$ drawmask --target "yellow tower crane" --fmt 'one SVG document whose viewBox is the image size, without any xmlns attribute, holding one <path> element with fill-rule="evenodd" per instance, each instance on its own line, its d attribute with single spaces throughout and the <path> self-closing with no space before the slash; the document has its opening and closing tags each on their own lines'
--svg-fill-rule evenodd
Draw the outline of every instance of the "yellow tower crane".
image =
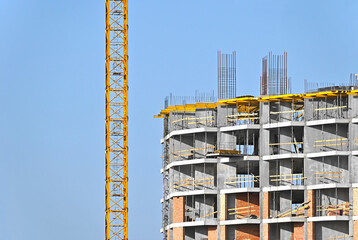
<svg viewBox="0 0 358 240">
<path fill-rule="evenodd" d="M 128 0 L 105 0 L 106 14 L 106 71 L 105 96 L 106 100 L 105 105 L 105 122 L 106 126 L 105 147 L 105 239 L 117 240 L 128 239 Z"/>
</svg>

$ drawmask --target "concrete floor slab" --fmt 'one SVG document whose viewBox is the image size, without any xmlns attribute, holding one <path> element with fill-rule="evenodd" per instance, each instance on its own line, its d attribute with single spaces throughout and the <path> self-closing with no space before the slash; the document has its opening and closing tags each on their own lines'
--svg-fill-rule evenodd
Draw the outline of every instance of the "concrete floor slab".
<svg viewBox="0 0 358 240">
<path fill-rule="evenodd" d="M 244 125 L 239 125 L 233 126 L 221 127 L 220 130 L 221 132 L 230 131 L 244 130 L 249 129 L 260 129 L 260 125 L 258 124 L 248 124 Z"/>
<path fill-rule="evenodd" d="M 283 218 L 279 218 L 263 219 L 262 222 L 265 223 L 277 223 L 294 222 L 303 222 L 307 219 L 304 217 L 281 217 Z"/>
<path fill-rule="evenodd" d="M 289 185 L 285 186 L 277 186 L 265 187 L 261 188 L 263 189 L 263 192 L 267 192 L 280 191 L 297 190 L 305 190 L 305 186 L 303 185 Z"/>
<path fill-rule="evenodd" d="M 248 224 L 260 224 L 260 219 L 236 219 L 234 220 L 230 220 L 220 221 L 219 224 L 222 225 L 231 225 Z"/>
<path fill-rule="evenodd" d="M 173 197 L 185 196 L 192 195 L 198 195 L 211 194 L 215 195 L 219 192 L 217 190 L 213 190 L 206 189 L 202 190 L 196 190 L 179 192 L 173 192 L 168 195 L 167 199 L 169 199 Z"/>
<path fill-rule="evenodd" d="M 302 153 L 289 153 L 285 154 L 281 154 L 271 155 L 266 155 L 261 158 L 264 160 L 270 160 L 285 159 L 302 158 L 304 158 L 305 155 Z"/>
<path fill-rule="evenodd" d="M 230 194 L 234 193 L 251 192 L 260 192 L 260 188 L 233 188 L 231 189 L 226 189 L 220 190 L 220 194 Z"/>
<path fill-rule="evenodd" d="M 286 127 L 297 126 L 302 126 L 302 127 L 304 126 L 304 122 L 296 121 L 284 121 L 286 122 L 271 123 L 267 124 L 263 124 L 263 128 L 265 129 L 274 128 Z"/>
<path fill-rule="evenodd" d="M 306 124 L 308 126 L 322 125 L 327 124 L 348 124 L 350 120 L 348 119 L 337 119 L 333 118 L 331 119 L 315 120 L 311 121 L 307 121 Z"/>
<path fill-rule="evenodd" d="M 310 222 L 327 221 L 349 221 L 350 219 L 350 217 L 348 216 L 320 216 L 316 217 L 311 217 L 307 218 L 307 221 Z"/>
</svg>

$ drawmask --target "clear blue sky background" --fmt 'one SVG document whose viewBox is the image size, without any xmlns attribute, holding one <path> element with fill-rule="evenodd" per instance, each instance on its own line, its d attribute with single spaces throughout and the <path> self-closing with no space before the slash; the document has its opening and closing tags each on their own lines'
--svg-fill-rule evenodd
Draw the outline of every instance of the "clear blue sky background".
<svg viewBox="0 0 358 240">
<path fill-rule="evenodd" d="M 0 5 L 0 171 L 0 239 L 54 240 L 73 239 L 99 240 L 104 237 L 104 15 L 104 1 L 84 0 L 71 0 L 51 1 L 39 0 L 25 1 L 1 0 Z M 171 92 L 176 95 L 193 95 L 195 90 L 208 91 L 216 88 L 216 51 L 237 51 L 238 81 L 237 93 L 259 95 L 259 79 L 261 68 L 261 58 L 271 50 L 275 53 L 288 52 L 288 74 L 293 78 L 293 92 L 303 92 L 303 79 L 319 82 L 348 82 L 349 73 L 358 71 L 358 1 L 351 0 L 333 1 L 284 0 L 280 1 L 236 0 L 186 0 L 178 1 L 156 0 L 129 0 L 130 49 L 130 112 L 129 229 L 130 239 L 160 239 L 161 215 L 161 147 L 159 141 L 162 135 L 162 121 L 152 117 L 162 109 L 164 97 Z"/>
</svg>

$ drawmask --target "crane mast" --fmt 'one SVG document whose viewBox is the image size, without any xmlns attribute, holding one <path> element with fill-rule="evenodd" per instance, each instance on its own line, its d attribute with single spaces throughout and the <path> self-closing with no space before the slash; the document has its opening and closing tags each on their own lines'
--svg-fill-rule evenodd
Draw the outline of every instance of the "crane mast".
<svg viewBox="0 0 358 240">
<path fill-rule="evenodd" d="M 106 23 L 105 27 L 106 37 L 106 55 L 105 61 L 106 65 L 105 88 L 105 133 L 105 230 L 105 240 L 117 240 L 128 239 L 128 0 L 105 0 L 106 14 Z"/>
</svg>

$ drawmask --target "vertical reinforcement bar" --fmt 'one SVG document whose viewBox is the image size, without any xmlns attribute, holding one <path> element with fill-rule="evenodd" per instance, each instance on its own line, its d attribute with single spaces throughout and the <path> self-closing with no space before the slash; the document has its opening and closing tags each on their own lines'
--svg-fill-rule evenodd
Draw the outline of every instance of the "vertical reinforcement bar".
<svg viewBox="0 0 358 240">
<path fill-rule="evenodd" d="M 128 240 L 128 0 L 105 0 L 106 14 L 106 57 L 105 61 L 106 65 L 105 94 L 106 101 L 105 104 L 105 126 L 106 130 L 105 143 L 105 240 Z"/>
</svg>

